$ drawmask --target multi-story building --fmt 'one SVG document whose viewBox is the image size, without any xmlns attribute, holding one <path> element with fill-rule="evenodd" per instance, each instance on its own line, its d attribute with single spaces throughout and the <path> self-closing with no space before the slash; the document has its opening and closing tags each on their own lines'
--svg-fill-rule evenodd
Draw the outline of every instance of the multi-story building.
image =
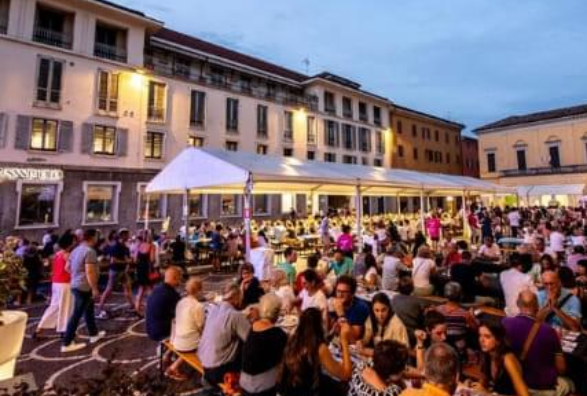
<svg viewBox="0 0 587 396">
<path fill-rule="evenodd" d="M 479 153 L 478 140 L 474 138 L 466 136 L 461 137 L 461 151 L 462 165 L 463 175 L 476 178 L 480 178 L 479 161 Z"/>
<path fill-rule="evenodd" d="M 395 104 L 391 108 L 390 115 L 393 133 L 393 152 L 389 153 L 392 167 L 428 172 L 462 175 L 461 140 L 461 133 L 464 125 Z"/>
<path fill-rule="evenodd" d="M 106 230 L 123 226 L 133 228 L 142 226 L 146 213 L 145 185 L 165 164 L 188 145 L 219 147 L 314 160 L 390 167 L 392 146 L 389 113 L 390 100 L 363 90 L 354 82 L 327 72 L 310 77 L 246 55 L 164 28 L 161 23 L 137 11 L 99 0 L 0 0 L 0 83 L 5 93 L 0 98 L 0 179 L 0 230 L 4 235 L 14 231 L 35 236 L 47 228 L 64 229 L 91 226 Z M 236 195 L 191 196 L 188 215 L 197 222 L 209 217 L 232 221 L 241 218 L 242 199 Z M 256 216 L 275 216 L 294 207 L 304 212 L 306 204 L 303 196 L 261 196 L 255 196 L 253 209 Z M 162 221 L 169 216 L 176 227 L 181 224 L 183 197 L 150 196 L 149 221 Z M 385 200 L 371 199 L 373 211 L 385 210 Z"/>
<path fill-rule="evenodd" d="M 584 193 L 587 176 L 587 105 L 576 106 L 529 114 L 512 116 L 477 128 L 473 131 L 478 134 L 479 144 L 481 177 L 490 181 L 509 186 L 518 187 L 521 203 L 547 205 L 555 201 L 562 205 L 575 204 Z"/>
</svg>

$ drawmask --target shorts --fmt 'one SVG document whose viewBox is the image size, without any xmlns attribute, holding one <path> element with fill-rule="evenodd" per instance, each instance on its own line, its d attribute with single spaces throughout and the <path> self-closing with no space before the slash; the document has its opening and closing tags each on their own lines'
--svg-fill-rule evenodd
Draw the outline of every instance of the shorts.
<svg viewBox="0 0 587 396">
<path fill-rule="evenodd" d="M 126 271 L 117 271 L 110 269 L 109 271 L 109 275 L 107 287 L 108 288 L 112 290 L 119 284 L 121 284 L 124 286 L 131 283 L 131 279 L 129 275 L 128 275 Z"/>
</svg>

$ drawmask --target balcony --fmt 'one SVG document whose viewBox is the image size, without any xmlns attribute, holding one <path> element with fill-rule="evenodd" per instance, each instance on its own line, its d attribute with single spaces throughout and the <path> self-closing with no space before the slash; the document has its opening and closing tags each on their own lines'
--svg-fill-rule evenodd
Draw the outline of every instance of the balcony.
<svg viewBox="0 0 587 396">
<path fill-rule="evenodd" d="M 127 61 L 127 53 L 125 49 L 118 47 L 98 42 L 94 43 L 94 56 L 119 62 L 126 63 Z"/>
<path fill-rule="evenodd" d="M 518 169 L 514 169 L 504 170 L 500 172 L 500 177 L 514 177 L 525 176 L 548 175 L 564 174 L 583 173 L 587 173 L 587 164 L 579 164 L 575 165 L 568 165 L 557 167 L 540 167 L 530 168 L 522 170 Z"/>
<path fill-rule="evenodd" d="M 35 25 L 33 37 L 33 40 L 40 43 L 58 47 L 66 49 L 72 49 L 72 35 L 61 32 L 54 30 L 43 28 Z"/>
</svg>

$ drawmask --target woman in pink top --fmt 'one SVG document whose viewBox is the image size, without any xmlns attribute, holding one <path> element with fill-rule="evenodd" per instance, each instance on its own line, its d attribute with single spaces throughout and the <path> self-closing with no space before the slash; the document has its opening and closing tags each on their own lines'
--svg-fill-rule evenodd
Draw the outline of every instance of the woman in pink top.
<svg viewBox="0 0 587 396">
<path fill-rule="evenodd" d="M 55 329 L 57 333 L 64 333 L 66 329 L 68 320 L 73 310 L 72 298 L 70 288 L 71 275 L 68 271 L 67 264 L 69 254 L 74 246 L 75 242 L 75 237 L 72 233 L 67 233 L 62 236 L 58 242 L 60 250 L 54 255 L 51 278 L 52 282 L 51 299 L 50 304 L 46 309 L 34 333 L 33 338 L 39 339 L 43 329 Z"/>
<path fill-rule="evenodd" d="M 344 255 L 353 258 L 354 244 L 354 239 L 351 233 L 351 227 L 347 225 L 342 225 L 342 234 L 338 238 L 336 244 L 338 249 L 342 251 Z"/>
<path fill-rule="evenodd" d="M 428 235 L 432 242 L 432 247 L 435 252 L 437 250 L 438 242 L 440 238 L 440 232 L 442 227 L 441 222 L 436 213 L 434 213 L 431 218 L 430 217 L 426 223 L 426 227 Z"/>
</svg>

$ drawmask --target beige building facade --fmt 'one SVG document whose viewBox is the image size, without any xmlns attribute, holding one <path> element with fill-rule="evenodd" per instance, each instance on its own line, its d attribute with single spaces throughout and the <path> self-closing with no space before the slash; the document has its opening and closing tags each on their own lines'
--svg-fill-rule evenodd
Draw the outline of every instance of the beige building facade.
<svg viewBox="0 0 587 396">
<path fill-rule="evenodd" d="M 583 105 L 518 116 L 513 116 L 475 129 L 479 142 L 480 172 L 483 179 L 519 189 L 519 197 L 522 204 L 545 205 L 556 202 L 561 205 L 575 205 L 583 194 L 587 176 L 587 106 Z"/>
</svg>

